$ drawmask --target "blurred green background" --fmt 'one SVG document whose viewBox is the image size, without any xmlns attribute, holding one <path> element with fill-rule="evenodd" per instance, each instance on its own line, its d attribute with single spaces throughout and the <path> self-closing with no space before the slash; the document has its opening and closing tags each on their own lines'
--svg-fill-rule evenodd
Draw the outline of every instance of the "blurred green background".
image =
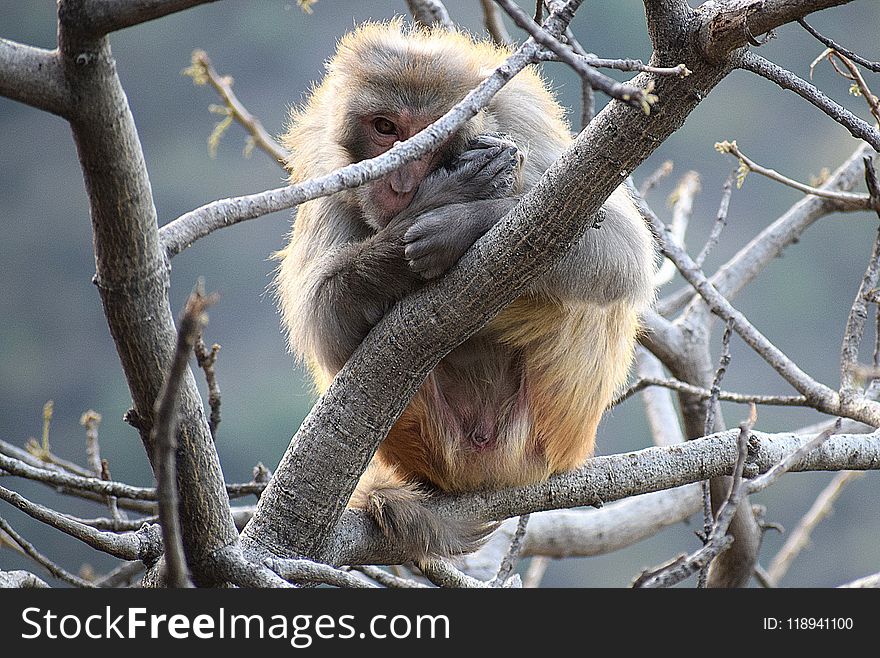
<svg viewBox="0 0 880 658">
<path fill-rule="evenodd" d="M 153 481 L 137 433 L 121 420 L 130 399 L 91 278 L 94 272 L 87 201 L 72 139 L 64 120 L 0 98 L 0 420 L 0 438 L 20 445 L 40 433 L 42 405 L 51 398 L 56 405 L 50 440 L 57 454 L 83 462 L 84 433 L 77 420 L 89 407 L 102 413 L 101 446 L 115 479 L 148 486 Z M 111 35 L 114 53 L 141 137 L 161 224 L 210 200 L 282 186 L 284 174 L 262 151 L 244 157 L 245 133 L 236 125 L 225 134 L 215 159 L 208 156 L 207 139 L 218 117 L 207 110 L 218 98 L 181 74 L 195 48 L 205 49 L 219 72 L 235 77 L 235 93 L 274 135 L 282 132 L 288 107 L 299 102 L 331 53 L 337 38 L 362 19 L 386 19 L 407 10 L 403 0 L 319 1 L 308 15 L 289 0 L 211 4 Z M 198 276 L 222 298 L 211 312 L 205 341 L 223 344 L 217 370 L 224 397 L 217 445 L 228 481 L 247 481 L 258 460 L 273 469 L 314 398 L 285 348 L 271 296 L 266 292 L 273 268 L 269 255 L 283 245 L 292 214 L 284 211 L 213 234 L 174 259 L 172 302 L 176 314 Z M 668 158 L 676 169 L 648 198 L 662 217 L 670 217 L 665 201 L 681 174 L 695 168 L 703 181 L 687 243 L 697 251 L 711 228 L 724 181 L 736 163 L 712 150 L 716 140 L 735 139 L 750 158 L 800 180 L 835 167 L 854 150 L 858 142 L 807 103 L 750 74 L 735 71 L 701 105 L 683 126 L 634 175 L 638 184 Z M 824 218 L 738 298 L 735 305 L 806 371 L 832 387 L 837 386 L 839 347 L 846 316 L 865 266 L 877 224 L 877 216 L 849 214 Z M 878 492 L 878 475 L 872 472 L 849 487 L 782 584 L 790 586 L 831 586 L 880 569 L 880 514 L 872 503 Z M 554 562 L 543 582 L 556 586 L 626 586 L 640 570 L 697 547 L 695 520 L 611 556 Z M 625 0 L 612 3 L 585 3 L 572 27 L 586 48 L 604 57 L 650 58 L 642 2 Z M 710 272 L 799 198 L 799 193 L 753 175 L 733 194 L 728 227 L 706 267 Z M 864 0 L 814 16 L 812 24 L 869 58 L 880 58 L 877 46 L 880 3 Z M 54 0 L 0 0 L 0 36 L 46 48 L 55 47 Z M 832 474 L 792 474 L 755 500 L 768 506 L 768 519 L 792 529 Z M 0 514 L 53 559 L 75 572 L 84 562 L 103 571 L 112 561 L 2 505 Z M 598 451 L 605 454 L 642 448 L 651 443 L 640 403 L 634 398 L 611 413 L 599 431 Z M 787 385 L 734 337 L 732 364 L 724 381 L 727 389 L 764 393 L 792 393 Z M 759 52 L 803 77 L 822 47 L 798 26 L 787 26 Z M 3 485 L 81 516 L 105 515 L 97 506 L 60 498 L 46 488 L 4 477 Z M 757 428 L 766 431 L 790 430 L 821 419 L 818 414 L 803 410 L 761 408 Z M 558 63 L 544 68 L 575 123 L 579 114 L 579 81 Z M 862 99 L 849 96 L 847 83 L 821 64 L 814 83 L 860 116 L 869 118 Z M 454 20 L 474 32 L 483 31 L 478 1 L 447 1 Z M 0 568 L 41 570 L 8 550 L 0 550 Z M 761 553 L 767 564 L 785 538 L 770 531 Z M 734 425 L 746 415 L 744 407 L 725 406 L 727 421 Z"/>
</svg>

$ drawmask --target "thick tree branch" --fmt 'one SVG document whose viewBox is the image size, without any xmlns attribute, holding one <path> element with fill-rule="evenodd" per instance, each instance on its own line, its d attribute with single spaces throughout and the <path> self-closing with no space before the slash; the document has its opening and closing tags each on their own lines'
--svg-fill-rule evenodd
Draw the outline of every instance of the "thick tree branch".
<svg viewBox="0 0 880 658">
<path fill-rule="evenodd" d="M 636 452 L 592 458 L 579 470 L 554 476 L 543 482 L 523 487 L 456 496 L 438 496 L 430 504 L 437 512 L 451 517 L 479 520 L 494 520 L 547 510 L 596 505 L 646 493 L 673 488 L 732 473 L 736 458 L 739 428 L 673 446 L 647 448 Z M 387 542 L 377 527 L 360 511 L 348 510 L 331 536 L 325 555 L 326 561 L 332 565 L 398 563 L 408 558 Z M 880 470 L 880 434 L 839 434 L 831 437 L 818 448 L 802 458 L 791 468 L 791 472 L 818 470 Z M 775 435 L 753 430 L 750 434 L 750 447 L 745 476 L 752 477 L 768 470 L 815 437 L 784 433 Z M 529 548 L 527 532 L 526 552 L 531 555 L 538 550 Z"/>
<path fill-rule="evenodd" d="M 747 44 L 760 45 L 756 38 L 787 23 L 795 21 L 813 12 L 851 2 L 853 0 L 719 0 L 710 5 L 711 17 L 700 25 L 700 43 L 703 53 L 710 59 L 722 58 L 728 53 Z"/>
<path fill-rule="evenodd" d="M 86 0 L 59 0 L 59 43 L 65 76 L 79 101 L 70 119 L 90 203 L 96 263 L 95 280 L 132 395 L 135 415 L 151 462 L 156 456 L 149 437 L 155 403 L 174 352 L 176 333 L 168 300 L 169 268 L 159 242 L 155 208 L 140 142 L 125 95 L 118 78 L 107 38 L 92 39 L 82 36 L 91 29 L 113 29 L 182 9 L 195 3 L 159 2 L 102 2 Z M 218 460 L 193 375 L 187 368 L 181 385 L 178 466 L 178 486 L 193 493 L 181 500 L 181 520 L 189 564 L 202 564 L 202 558 L 238 541 Z M 83 24 L 74 19 L 97 17 L 97 22 Z"/>
<path fill-rule="evenodd" d="M 153 20 L 216 0 L 78 0 L 74 2 L 66 2 L 62 0 L 59 4 L 59 20 L 67 30 L 75 31 L 85 38 L 99 38 L 111 32 Z"/>
<path fill-rule="evenodd" d="M 66 116 L 72 105 L 71 95 L 60 65 L 58 50 L 49 51 L 0 38 L 0 95 L 60 116 Z"/>
</svg>

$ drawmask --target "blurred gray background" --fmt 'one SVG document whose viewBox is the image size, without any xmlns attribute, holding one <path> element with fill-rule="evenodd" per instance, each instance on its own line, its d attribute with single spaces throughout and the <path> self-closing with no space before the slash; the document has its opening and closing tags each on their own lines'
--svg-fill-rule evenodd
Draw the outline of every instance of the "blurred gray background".
<svg viewBox="0 0 880 658">
<path fill-rule="evenodd" d="M 102 413 L 101 446 L 115 479 L 150 486 L 153 481 L 137 433 L 121 420 L 130 399 L 91 278 L 94 272 L 88 206 L 72 139 L 64 120 L 0 98 L 0 438 L 20 445 L 41 433 L 41 407 L 50 398 L 56 404 L 50 443 L 60 456 L 83 462 L 85 442 L 79 415 L 89 407 Z M 181 73 L 195 48 L 205 49 L 220 72 L 235 77 L 235 92 L 273 135 L 282 132 L 287 111 L 320 75 L 338 37 L 361 20 L 389 18 L 406 10 L 403 0 L 320 1 L 306 15 L 290 0 L 212 4 L 114 34 L 111 39 L 119 71 L 139 129 L 161 224 L 208 201 L 283 185 L 283 173 L 262 151 L 243 156 L 246 134 L 236 125 L 225 134 L 215 159 L 208 156 L 207 139 L 218 117 L 207 110 L 217 99 L 208 87 L 196 87 Z M 174 259 L 172 303 L 177 314 L 198 276 L 222 298 L 211 311 L 205 341 L 223 344 L 217 370 L 224 397 L 218 447 L 228 481 L 247 481 L 258 460 L 273 469 L 314 398 L 285 347 L 268 287 L 273 267 L 269 254 L 283 245 L 292 214 L 284 211 L 213 234 Z M 735 71 L 705 100 L 684 125 L 634 175 L 638 184 L 668 158 L 676 169 L 648 198 L 661 217 L 670 217 L 665 199 L 682 173 L 695 168 L 703 181 L 687 243 L 698 251 L 711 228 L 724 181 L 736 163 L 712 150 L 716 140 L 735 139 L 750 158 L 800 180 L 836 167 L 856 148 L 858 142 L 807 103 L 750 74 Z M 869 256 L 877 216 L 849 214 L 824 218 L 737 299 L 735 305 L 805 370 L 833 388 L 838 384 L 838 352 L 846 316 Z M 788 586 L 831 586 L 880 569 L 878 475 L 873 472 L 851 484 L 782 583 Z M 696 519 L 613 555 L 553 563 L 544 584 L 556 586 L 625 586 L 641 570 L 698 547 Z M 612 3 L 585 3 L 572 27 L 586 48 L 604 57 L 650 58 L 642 2 L 624 0 Z M 710 272 L 799 198 L 799 193 L 751 174 L 732 198 L 728 229 L 706 266 Z M 813 16 L 812 24 L 867 57 L 877 59 L 880 3 L 863 0 Z M 50 49 L 55 46 L 54 0 L 0 0 L 0 36 Z M 112 562 L 57 532 L 39 526 L 4 503 L 0 514 L 47 554 L 74 572 L 86 562 L 100 572 Z M 768 519 L 791 529 L 832 475 L 791 474 L 755 500 L 768 506 Z M 640 449 L 651 443 L 641 405 L 635 398 L 613 411 L 600 428 L 599 454 Z M 785 394 L 794 392 L 735 338 L 725 389 Z M 822 47 L 798 26 L 786 26 L 760 53 L 803 77 Z M 806 410 L 761 408 L 757 428 L 766 431 L 790 430 L 821 418 Z M 80 515 L 105 515 L 97 506 L 59 498 L 47 488 L 6 478 L 3 485 Z M 544 68 L 575 123 L 579 115 L 579 81 L 559 63 Z M 831 96 L 868 120 L 863 100 L 849 96 L 847 83 L 822 64 L 813 80 Z M 477 0 L 446 2 L 456 22 L 478 34 L 483 29 Z M 46 574 L 9 550 L 0 550 L 0 569 L 26 568 Z M 768 532 L 761 559 L 768 563 L 785 538 Z M 735 425 L 748 413 L 744 407 L 724 406 L 727 422 Z"/>
</svg>

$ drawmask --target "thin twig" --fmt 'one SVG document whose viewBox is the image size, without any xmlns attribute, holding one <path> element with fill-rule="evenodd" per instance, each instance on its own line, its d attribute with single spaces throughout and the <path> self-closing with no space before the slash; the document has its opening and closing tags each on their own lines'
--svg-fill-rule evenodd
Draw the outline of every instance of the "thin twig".
<svg viewBox="0 0 880 658">
<path fill-rule="evenodd" d="M 532 558 L 523 580 L 523 588 L 538 588 L 551 561 L 549 557 L 539 555 Z"/>
<path fill-rule="evenodd" d="M 636 393 L 651 387 L 661 387 L 695 396 L 706 400 L 713 394 L 710 390 L 671 378 L 661 378 L 641 377 L 615 399 L 609 407 L 618 405 Z M 743 404 L 749 404 L 754 403 L 759 405 L 776 406 L 811 406 L 810 402 L 805 396 L 765 395 L 736 393 L 722 390 L 718 392 L 718 400 Z"/>
<path fill-rule="evenodd" d="M 736 141 L 723 141 L 715 144 L 715 148 L 719 153 L 732 155 L 740 161 L 740 167 L 737 174 L 737 187 L 741 188 L 746 175 L 752 171 L 804 193 L 826 198 L 841 204 L 843 210 L 870 210 L 876 205 L 869 195 L 828 190 L 807 185 L 787 177 L 772 169 L 766 168 L 749 159 L 738 147 Z"/>
<path fill-rule="evenodd" d="M 849 50 L 827 37 L 823 35 L 816 30 L 801 17 L 798 21 L 806 30 L 827 47 L 832 49 L 843 55 L 858 64 L 875 72 L 880 72 L 880 62 L 876 62 L 865 59 L 853 51 Z"/>
<path fill-rule="evenodd" d="M 776 587 L 776 585 L 762 565 L 756 563 L 754 570 L 754 575 L 759 584 L 766 589 L 772 589 Z"/>
<path fill-rule="evenodd" d="M 697 291 L 706 302 L 713 313 L 729 323 L 742 339 L 787 381 L 810 400 L 816 408 L 826 413 L 844 416 L 880 427 L 880 404 L 867 399 L 843 400 L 837 392 L 813 379 L 755 328 L 743 314 L 737 310 L 719 292 L 683 249 L 677 246 L 666 234 L 666 228 L 656 216 L 641 208 L 665 255 L 675 262 L 682 275 Z"/>
<path fill-rule="evenodd" d="M 748 50 L 737 60 L 740 68 L 750 71 L 773 82 L 782 88 L 796 93 L 822 111 L 835 121 L 847 129 L 856 138 L 866 140 L 875 150 L 880 151 L 880 131 L 831 99 L 814 86 L 785 69 Z"/>
<path fill-rule="evenodd" d="M 124 586 L 130 584 L 130 582 L 144 571 L 144 565 L 140 562 L 124 562 L 103 576 L 94 580 L 94 586 L 102 588 L 110 588 Z"/>
<path fill-rule="evenodd" d="M 791 469 L 802 457 L 818 447 L 833 435 L 839 433 L 842 419 L 838 418 L 834 426 L 820 433 L 815 437 L 798 448 L 766 472 L 750 481 L 747 488 L 750 495 L 762 490 L 774 483 L 780 477 Z"/>
<path fill-rule="evenodd" d="M 267 559 L 262 563 L 290 583 L 321 583 L 343 588 L 376 588 L 373 584 L 346 571 L 327 565 L 303 559 Z"/>
<path fill-rule="evenodd" d="M 864 474 L 857 471 L 842 471 L 835 475 L 831 482 L 823 489 L 807 512 L 801 519 L 782 547 L 773 559 L 767 571 L 767 575 L 771 583 L 778 584 L 788 571 L 793 561 L 797 556 L 810 542 L 810 535 L 817 525 L 832 512 L 833 504 L 840 495 L 847 484 Z"/>
<path fill-rule="evenodd" d="M 221 421 L 221 394 L 216 375 L 215 367 L 217 356 L 221 347 L 218 343 L 213 343 L 209 353 L 201 335 L 199 335 L 194 346 L 194 352 L 199 366 L 204 372 L 208 389 L 208 401 L 210 409 L 209 425 L 212 436 L 216 442 L 217 429 Z"/>
<path fill-rule="evenodd" d="M 495 44 L 502 46 L 512 45 L 513 41 L 503 22 L 502 17 L 497 6 L 493 0 L 481 0 L 481 4 L 484 16 L 484 24 L 488 33 Z"/>
<path fill-rule="evenodd" d="M 530 514 L 524 514 L 519 517 L 516 531 L 511 541 L 509 549 L 502 560 L 496 575 L 489 585 L 493 587 L 503 586 L 507 582 L 517 563 L 521 552 Z"/>
<path fill-rule="evenodd" d="M 54 576 L 63 581 L 78 587 L 91 588 L 95 585 L 69 572 L 39 552 L 31 543 L 26 540 L 13 529 L 4 518 L 0 517 L 0 530 L 4 531 L 20 548 L 23 553 L 48 570 Z"/>
<path fill-rule="evenodd" d="M 210 59 L 203 50 L 195 50 L 192 54 L 190 67 L 182 72 L 192 78 L 195 85 L 210 84 L 215 90 L 224 102 L 223 112 L 243 126 L 250 136 L 249 143 L 258 147 L 270 156 L 283 167 L 288 158 L 289 154 L 265 129 L 259 120 L 248 111 L 232 91 L 233 79 L 229 76 L 220 76 L 213 67 Z M 208 144 L 215 143 L 220 135 L 216 129 L 210 139 Z M 217 126 L 224 126 L 223 122 Z"/>
<path fill-rule="evenodd" d="M 371 565 L 358 565 L 350 568 L 360 572 L 387 588 L 427 588 L 428 586 L 416 580 L 402 577 L 393 574 L 380 567 Z"/>
<path fill-rule="evenodd" d="M 858 390 L 856 379 L 859 352 L 868 315 L 868 295 L 877 288 L 880 277 L 880 229 L 878 229 L 869 261 L 847 318 L 841 350 L 840 363 L 840 393 L 842 397 L 856 395 Z M 880 188 L 871 158 L 865 158 L 865 175 L 870 195 L 875 202 L 880 201 Z M 876 210 L 880 218 L 880 205 Z"/>
<path fill-rule="evenodd" d="M 754 405 L 750 417 L 741 424 L 737 443 L 738 454 L 728 496 L 720 507 L 711 531 L 703 547 L 689 556 L 677 559 L 668 565 L 645 574 L 637 580 L 634 586 L 650 588 L 659 587 L 669 587 L 678 583 L 699 571 L 730 545 L 732 539 L 727 533 L 729 526 L 735 515 L 741 499 L 745 493 L 744 481 L 742 477 L 749 447 L 749 435 L 756 419 L 756 413 Z"/>
<path fill-rule="evenodd" d="M 641 89 L 620 83 L 597 71 L 556 38 L 550 35 L 511 0 L 495 0 L 519 27 L 528 32 L 535 42 L 554 53 L 560 60 L 573 68 L 583 79 L 587 80 L 592 88 L 598 90 L 615 99 L 641 109 L 645 114 L 649 114 L 652 105 L 657 101 L 657 97 L 651 93 L 651 88 Z"/>
<path fill-rule="evenodd" d="M 719 364 L 714 376 L 706 406 L 706 417 L 704 427 L 704 435 L 708 435 L 715 431 L 717 408 L 721 382 L 731 361 L 730 348 L 731 328 L 728 323 L 722 335 L 722 350 L 719 360 Z M 714 521 L 711 500 L 710 482 L 704 479 L 701 483 L 701 489 L 703 505 L 703 542 L 708 542 Z M 709 561 L 700 568 L 698 583 L 698 588 L 705 588 L 707 583 L 709 566 Z"/>
<path fill-rule="evenodd" d="M 706 258 L 718 243 L 722 232 L 726 225 L 733 185 L 733 173 L 726 180 L 723 186 L 721 199 L 715 221 L 709 237 L 701 250 L 695 260 L 696 264 L 701 268 Z"/>
<path fill-rule="evenodd" d="M 156 402 L 155 417 L 151 442 L 156 452 L 155 463 L 160 522 L 165 550 L 166 581 L 169 587 L 181 588 L 191 586 L 187 571 L 187 564 L 184 552 L 178 508 L 179 503 L 176 462 L 179 391 L 194 344 L 206 320 L 205 311 L 214 302 L 214 297 L 205 297 L 200 281 L 187 301 L 180 321 L 176 347 L 167 376 Z"/>
<path fill-rule="evenodd" d="M 853 82 L 856 88 L 851 91 L 858 90 L 858 94 L 864 98 L 875 121 L 880 122 L 880 99 L 872 92 L 860 71 L 853 62 L 838 52 L 830 49 L 827 56 L 829 61 L 837 72 Z M 833 63 L 836 56 L 850 73 L 846 74 Z"/>
<path fill-rule="evenodd" d="M 699 175 L 694 171 L 689 171 L 682 176 L 678 185 L 670 196 L 669 201 L 673 209 L 673 215 L 669 231 L 670 237 L 675 240 L 677 245 L 684 248 L 686 234 L 693 210 L 693 205 L 695 197 L 700 190 L 700 182 Z M 668 260 L 664 260 L 654 279 L 655 286 L 659 287 L 672 280 L 676 271 L 675 264 Z"/>
<path fill-rule="evenodd" d="M 673 164 L 671 160 L 666 160 L 651 174 L 646 178 L 638 189 L 639 195 L 643 198 L 662 180 L 672 172 L 673 168 Z"/>
</svg>

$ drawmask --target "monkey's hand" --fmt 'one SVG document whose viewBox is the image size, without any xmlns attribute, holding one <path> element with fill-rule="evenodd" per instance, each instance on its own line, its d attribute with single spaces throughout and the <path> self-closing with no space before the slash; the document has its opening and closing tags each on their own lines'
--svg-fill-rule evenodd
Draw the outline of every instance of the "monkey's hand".
<svg viewBox="0 0 880 658">
<path fill-rule="evenodd" d="M 518 185 L 518 175 L 524 159 L 510 138 L 497 134 L 483 134 L 474 139 L 467 150 L 454 162 L 451 169 L 439 171 L 424 181 L 418 195 L 426 201 L 425 206 L 418 208 L 418 199 L 413 204 L 419 212 L 405 232 L 403 237 L 405 257 L 412 271 L 424 279 L 433 279 L 442 275 L 487 231 L 517 202 L 511 196 Z"/>
<path fill-rule="evenodd" d="M 518 191 L 524 157 L 510 137 L 500 133 L 480 134 L 469 143 L 467 149 L 452 163 L 451 167 L 438 173 L 441 178 L 444 174 L 448 179 L 440 184 L 457 194 L 454 200 L 447 203 L 458 203 L 511 196 Z"/>
<path fill-rule="evenodd" d="M 498 198 L 459 204 L 452 204 L 421 215 L 404 236 L 404 254 L 411 270 L 425 280 L 440 277 L 454 265 L 474 243 L 518 203 L 518 197 Z"/>
</svg>

